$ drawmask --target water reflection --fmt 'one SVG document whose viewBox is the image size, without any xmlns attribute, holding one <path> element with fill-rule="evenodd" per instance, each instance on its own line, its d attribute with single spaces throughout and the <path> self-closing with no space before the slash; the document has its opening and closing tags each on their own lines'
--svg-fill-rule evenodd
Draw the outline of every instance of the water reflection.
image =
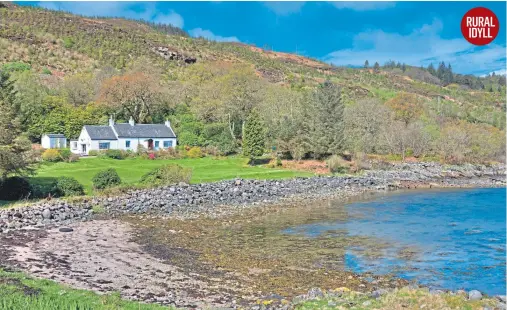
<svg viewBox="0 0 507 310">
<path fill-rule="evenodd" d="M 389 246 L 378 249 L 374 254 L 365 255 L 367 249 L 356 243 L 348 244 L 344 252 L 344 267 L 357 272 L 371 272 L 379 274 L 392 273 L 408 279 L 415 279 L 420 282 L 431 286 L 452 289 L 477 289 L 490 294 L 505 294 L 506 252 L 505 189 L 471 189 L 467 190 L 449 190 L 410 192 L 386 195 L 369 201 L 352 203 L 342 206 L 330 207 L 325 213 L 320 213 L 304 224 L 285 228 L 283 234 L 305 236 L 310 239 L 337 234 L 352 237 L 369 237 L 388 242 Z M 336 212 L 342 216 L 336 221 Z"/>
</svg>

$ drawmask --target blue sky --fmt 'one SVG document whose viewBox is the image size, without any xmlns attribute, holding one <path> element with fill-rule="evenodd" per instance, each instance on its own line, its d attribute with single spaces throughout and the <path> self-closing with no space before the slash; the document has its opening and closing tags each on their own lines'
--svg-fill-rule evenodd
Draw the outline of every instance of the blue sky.
<svg viewBox="0 0 507 310">
<path fill-rule="evenodd" d="M 362 65 L 367 58 L 372 65 L 376 60 L 381 64 L 390 59 L 418 66 L 441 61 L 450 62 L 455 72 L 480 75 L 492 72 L 505 73 L 506 61 L 506 2 L 500 2 L 26 2 L 21 3 L 62 10 L 89 16 L 119 16 L 171 24 L 183 28 L 192 36 L 203 36 L 216 41 L 236 41 L 271 48 L 277 51 L 290 52 L 312 57 L 337 65 Z M 479 5 L 490 9 L 497 14 L 500 24 L 500 31 L 494 42 L 484 47 L 473 46 L 462 37 L 460 27 L 461 18 L 468 10 Z"/>
</svg>

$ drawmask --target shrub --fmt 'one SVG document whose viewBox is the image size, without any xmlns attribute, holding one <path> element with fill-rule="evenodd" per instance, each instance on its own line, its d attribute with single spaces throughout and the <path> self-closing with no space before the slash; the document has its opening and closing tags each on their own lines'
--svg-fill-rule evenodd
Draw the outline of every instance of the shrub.
<svg viewBox="0 0 507 310">
<path fill-rule="evenodd" d="M 281 167 L 282 165 L 282 161 L 280 157 L 277 157 L 276 160 L 276 165 L 277 167 Z"/>
<path fill-rule="evenodd" d="M 154 160 L 156 158 L 156 154 L 152 152 L 151 151 L 148 155 L 148 157 L 150 160 Z"/>
<path fill-rule="evenodd" d="M 59 151 L 56 149 L 46 149 L 42 155 L 42 159 L 45 161 L 52 162 L 57 162 L 62 160 L 62 158 Z"/>
<path fill-rule="evenodd" d="M 146 147 L 145 147 L 141 144 L 140 143 L 137 147 L 137 155 L 142 155 L 147 153 L 147 151 Z"/>
<path fill-rule="evenodd" d="M 164 159 L 172 159 L 179 158 L 180 154 L 179 153 L 176 149 L 172 148 L 167 148 L 169 149 L 162 149 L 157 151 L 156 156 L 157 158 Z"/>
<path fill-rule="evenodd" d="M 114 186 L 121 184 L 121 180 L 115 169 L 111 168 L 98 172 L 92 179 L 93 186 L 95 189 L 99 189 L 99 190 Z"/>
<path fill-rule="evenodd" d="M 79 161 L 80 157 L 79 155 L 75 154 L 71 154 L 69 158 L 68 157 L 68 162 L 75 162 Z"/>
<path fill-rule="evenodd" d="M 141 179 L 141 184 L 147 184 L 156 186 L 174 184 L 181 182 L 189 183 L 192 175 L 192 169 L 188 168 L 184 168 L 178 165 L 172 164 L 168 164 L 159 167 L 145 174 Z"/>
<path fill-rule="evenodd" d="M 190 158 L 199 158 L 203 157 L 203 153 L 200 147 L 195 146 L 195 147 L 190 148 L 187 153 L 187 156 Z"/>
<path fill-rule="evenodd" d="M 67 161 L 70 157 L 72 155 L 72 151 L 71 153 L 70 149 L 59 149 L 60 156 L 63 161 Z"/>
<path fill-rule="evenodd" d="M 56 184 L 56 188 L 55 192 L 59 195 L 57 196 L 73 196 L 84 195 L 84 189 L 82 185 L 75 179 L 71 177 L 59 177 Z"/>
<path fill-rule="evenodd" d="M 96 150 L 90 150 L 88 153 L 89 156 L 98 156 L 99 152 Z"/>
<path fill-rule="evenodd" d="M 30 197 L 31 191 L 31 187 L 29 182 L 25 178 L 14 176 L 15 177 L 10 177 L 0 181 L 0 200 L 17 200 Z"/>
<path fill-rule="evenodd" d="M 348 171 L 349 167 L 349 163 L 340 156 L 336 155 L 332 155 L 327 161 L 327 166 L 333 174 L 334 173 L 345 173 Z"/>
<path fill-rule="evenodd" d="M 121 150 L 113 149 L 109 149 L 105 151 L 105 156 L 109 158 L 115 159 L 119 159 L 120 160 L 125 158 L 127 156 Z"/>
<path fill-rule="evenodd" d="M 52 75 L 52 72 L 47 68 L 43 68 L 42 73 L 43 74 L 48 75 Z"/>
</svg>

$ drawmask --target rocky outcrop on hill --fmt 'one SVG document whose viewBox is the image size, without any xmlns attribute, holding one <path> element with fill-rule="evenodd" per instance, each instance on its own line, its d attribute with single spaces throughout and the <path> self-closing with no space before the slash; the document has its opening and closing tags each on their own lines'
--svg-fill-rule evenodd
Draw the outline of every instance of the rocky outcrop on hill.
<svg viewBox="0 0 507 310">
<path fill-rule="evenodd" d="M 192 64 L 196 62 L 197 60 L 195 57 L 189 56 L 167 47 L 157 47 L 153 49 L 155 53 L 167 60 L 176 60 L 183 61 L 187 64 Z"/>
<path fill-rule="evenodd" d="M 200 216 L 219 217 L 260 204 L 264 204 L 291 197 L 309 198 L 328 196 L 349 197 L 365 191 L 425 187 L 484 187 L 505 186 L 505 165 L 489 166 L 475 165 L 445 166 L 435 163 L 416 163 L 394 164 L 384 163 L 362 176 L 326 176 L 280 180 L 233 180 L 192 185 L 182 184 L 149 189 L 132 190 L 119 196 L 86 198 L 75 202 L 66 202 L 62 200 L 44 201 L 28 206 L 0 211 L 0 231 L 31 227 L 40 227 L 53 224 L 64 224 L 70 221 L 90 219 L 93 214 L 92 208 L 96 207 L 111 214 L 149 213 L 180 218 L 192 218 Z"/>
</svg>

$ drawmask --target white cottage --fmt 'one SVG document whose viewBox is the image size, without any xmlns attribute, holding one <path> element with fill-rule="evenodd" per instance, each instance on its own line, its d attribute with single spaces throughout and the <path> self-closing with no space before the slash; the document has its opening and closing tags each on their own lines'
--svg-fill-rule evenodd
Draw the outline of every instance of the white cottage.
<svg viewBox="0 0 507 310">
<path fill-rule="evenodd" d="M 67 138 L 62 134 L 44 134 L 41 138 L 41 144 L 42 148 L 47 149 L 52 149 L 56 148 L 57 149 L 62 148 L 66 148 L 67 146 Z"/>
<path fill-rule="evenodd" d="M 109 125 L 105 126 L 85 125 L 82 129 L 78 140 L 71 140 L 71 151 L 76 154 L 84 155 L 88 155 L 90 150 L 100 150 L 115 149 L 137 151 L 139 144 L 150 150 L 165 149 L 176 146 L 177 139 L 168 120 L 163 124 L 135 124 L 134 120 L 131 118 L 128 123 L 124 123 L 116 124 L 112 118 L 109 118 Z"/>
</svg>

